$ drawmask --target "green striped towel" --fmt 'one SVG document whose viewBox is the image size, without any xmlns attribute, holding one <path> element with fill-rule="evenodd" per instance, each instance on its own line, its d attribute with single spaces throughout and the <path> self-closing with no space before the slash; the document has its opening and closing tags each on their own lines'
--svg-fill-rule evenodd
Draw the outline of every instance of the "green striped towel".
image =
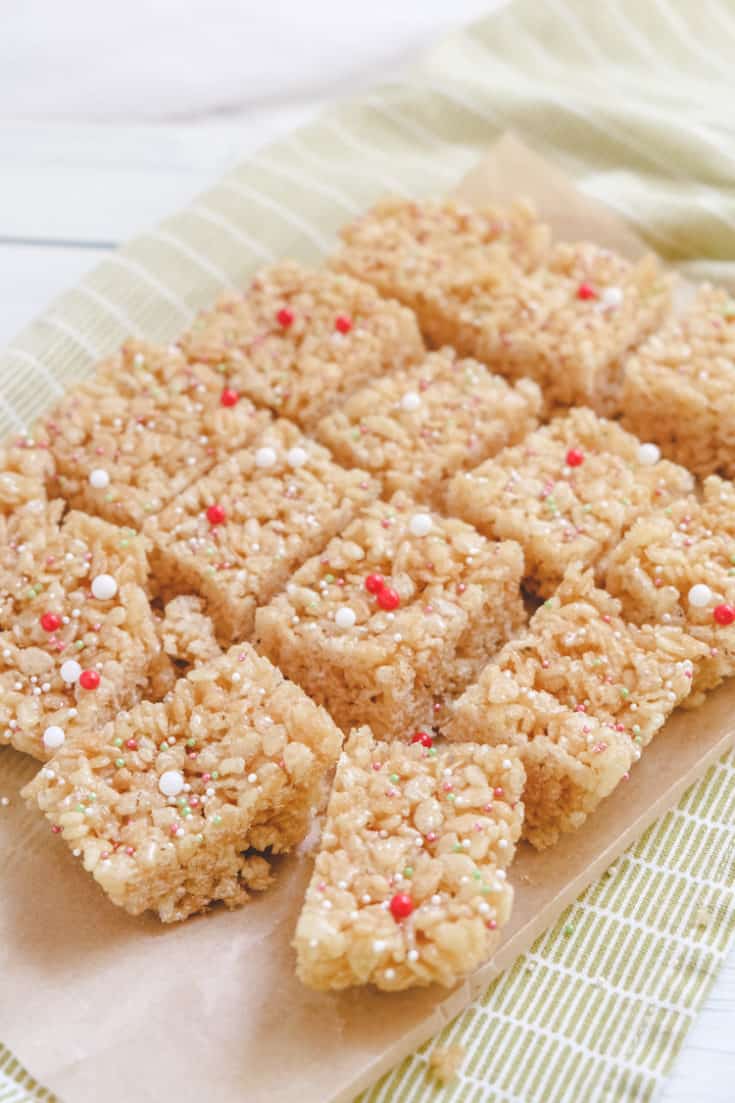
<svg viewBox="0 0 735 1103">
<path fill-rule="evenodd" d="M 285 254 L 314 260 L 332 246 L 338 226 L 387 191 L 420 195 L 449 189 L 502 131 L 511 130 L 573 177 L 581 189 L 624 215 L 656 250 L 690 276 L 735 284 L 735 137 L 730 121 L 732 74 L 735 69 L 735 9 L 723 0 L 592 3 L 587 0 L 522 0 L 441 43 L 406 82 L 377 90 L 251 158 L 188 208 L 111 257 L 22 334 L 0 360 L 0 430 L 23 428 L 59 392 L 131 332 L 162 340 L 172 336 L 225 285 L 238 285 L 259 264 Z M 426 1070 L 433 1047 L 460 1043 L 467 1053 L 458 1080 L 440 1095 L 446 1103 L 565 1103 L 648 1100 L 656 1091 L 732 940 L 735 929 L 735 755 L 729 754 L 520 960 L 436 1039 L 361 1097 L 362 1103 L 425 1103 L 437 1097 Z M 0 1045 L 0 1102 L 51 1099 Z"/>
</svg>

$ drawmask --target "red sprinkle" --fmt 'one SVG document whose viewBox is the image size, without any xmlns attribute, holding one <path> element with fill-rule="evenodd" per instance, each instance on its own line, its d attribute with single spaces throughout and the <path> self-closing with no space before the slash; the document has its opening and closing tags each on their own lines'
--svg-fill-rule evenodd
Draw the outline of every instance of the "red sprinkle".
<svg viewBox="0 0 735 1103">
<path fill-rule="evenodd" d="M 213 504 L 207 508 L 206 516 L 210 524 L 213 526 L 219 525 L 225 522 L 226 518 L 226 513 L 224 509 L 221 505 Z"/>
<path fill-rule="evenodd" d="M 727 626 L 731 625 L 735 620 L 735 607 L 729 604 L 724 603 L 715 606 L 713 613 L 715 621 L 720 625 Z"/>
<path fill-rule="evenodd" d="M 365 589 L 372 594 L 378 594 L 384 587 L 384 581 L 383 576 L 376 574 L 369 574 L 365 580 Z"/>
<path fill-rule="evenodd" d="M 410 895 L 403 893 L 399 893 L 394 895 L 390 902 L 390 910 L 393 916 L 396 921 L 409 917 L 414 909 L 414 904 Z"/>
<path fill-rule="evenodd" d="M 93 690 L 97 689 L 100 683 L 100 676 L 98 672 L 94 670 L 84 670 L 79 677 L 79 683 L 82 688 L 86 690 Z"/>
<path fill-rule="evenodd" d="M 420 731 L 414 734 L 411 739 L 411 744 L 420 743 L 423 747 L 430 748 L 433 746 L 433 739 L 428 733 Z"/>
<path fill-rule="evenodd" d="M 377 595 L 377 601 L 379 606 L 384 610 L 391 611 L 399 607 L 400 603 L 400 596 L 392 587 L 383 586 Z"/>
<path fill-rule="evenodd" d="M 579 467 L 584 461 L 584 455 L 582 451 L 576 448 L 568 449 L 566 456 L 566 464 L 571 467 Z"/>
<path fill-rule="evenodd" d="M 581 300 L 590 300 L 598 298 L 598 294 L 592 285 L 586 282 L 584 282 L 579 285 L 577 292 L 577 297 Z"/>
<path fill-rule="evenodd" d="M 61 627 L 61 618 L 57 615 L 50 612 L 46 612 L 41 616 L 40 621 L 41 626 L 45 631 L 50 633 L 55 631 Z"/>
<path fill-rule="evenodd" d="M 294 323 L 294 314 L 289 308 L 283 308 L 277 312 L 276 318 L 279 324 L 283 329 L 288 328 Z"/>
<path fill-rule="evenodd" d="M 133 751 L 138 749 L 138 742 L 133 738 L 129 738 L 125 744 L 126 748 Z"/>
<path fill-rule="evenodd" d="M 238 392 L 230 388 L 225 388 L 222 392 L 220 400 L 222 406 L 227 407 L 232 407 L 236 405 L 239 400 L 239 396 Z"/>
<path fill-rule="evenodd" d="M 349 333 L 353 326 L 352 320 L 347 315 L 338 315 L 335 321 L 335 327 L 337 331 L 343 334 Z"/>
</svg>

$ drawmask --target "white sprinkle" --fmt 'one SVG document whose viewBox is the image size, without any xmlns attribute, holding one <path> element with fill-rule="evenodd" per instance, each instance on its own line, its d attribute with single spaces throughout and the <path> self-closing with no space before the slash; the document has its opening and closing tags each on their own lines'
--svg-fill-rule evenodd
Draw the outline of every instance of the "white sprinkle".
<svg viewBox="0 0 735 1103">
<path fill-rule="evenodd" d="M 413 962 L 417 961 L 419 957 L 419 952 L 415 949 L 411 949 L 413 950 L 408 951 L 407 956 L 408 961 Z"/>
<path fill-rule="evenodd" d="M 620 287 L 614 286 L 610 286 L 603 290 L 600 297 L 602 303 L 607 307 L 613 308 L 620 306 L 623 300 L 623 293 Z"/>
<path fill-rule="evenodd" d="M 372 897 L 367 893 L 362 895 L 361 899 L 361 903 L 368 905 L 372 902 Z"/>
<path fill-rule="evenodd" d="M 298 468 L 302 466 L 307 462 L 308 454 L 304 448 L 296 446 L 287 451 L 287 461 L 290 467 L 294 468 Z"/>
<path fill-rule="evenodd" d="M 184 787 L 184 779 L 182 774 L 176 770 L 170 770 L 165 772 L 159 777 L 158 787 L 161 793 L 167 797 L 175 797 L 181 793 Z"/>
<path fill-rule="evenodd" d="M 74 660 L 66 660 L 62 665 L 60 669 L 60 675 L 63 681 L 68 684 L 73 684 L 77 682 L 81 674 L 82 669 L 79 663 Z"/>
<path fill-rule="evenodd" d="M 434 894 L 431 898 L 431 903 L 436 906 L 440 905 L 442 901 L 440 894 Z"/>
<path fill-rule="evenodd" d="M 258 775 L 255 773 L 250 773 L 247 778 L 247 779 L 250 784 L 255 784 L 258 780 Z"/>
<path fill-rule="evenodd" d="M 509 844 L 507 839 L 501 838 L 498 842 L 497 846 L 501 849 L 505 849 L 507 848 Z"/>
<path fill-rule="evenodd" d="M 384 976 L 386 980 L 393 980 L 395 977 L 395 969 L 389 968 L 385 970 Z"/>
<path fill-rule="evenodd" d="M 55 725 L 51 725 L 45 729 L 42 739 L 44 746 L 49 750 L 55 750 L 62 746 L 65 740 L 65 734 L 62 728 Z"/>
<path fill-rule="evenodd" d="M 99 600 L 110 600 L 116 595 L 118 588 L 117 583 L 111 575 L 107 574 L 101 574 L 94 578 L 91 585 L 91 591 L 93 596 Z"/>
<path fill-rule="evenodd" d="M 328 910 L 332 908 L 332 902 L 326 899 L 322 901 L 322 907 L 326 910 Z"/>
<path fill-rule="evenodd" d="M 335 623 L 339 629 L 350 629 L 356 624 L 356 614 L 350 607 L 344 606 L 338 609 L 335 614 Z"/>
<path fill-rule="evenodd" d="M 697 583 L 688 591 L 688 600 L 689 604 L 697 608 L 705 608 L 711 601 L 713 596 L 710 587 L 702 583 Z"/>
<path fill-rule="evenodd" d="M 277 457 L 275 450 L 271 447 L 265 446 L 257 449 L 255 456 L 255 463 L 257 467 L 264 468 L 272 467 L 276 463 Z"/>
<path fill-rule="evenodd" d="M 104 489 L 109 486 L 110 478 L 108 472 L 103 469 L 95 469 L 90 473 L 89 480 L 90 485 L 95 489 Z"/>
<path fill-rule="evenodd" d="M 386 941 L 377 939 L 373 941 L 373 951 L 376 953 L 381 953 L 385 950 L 387 945 Z"/>
<path fill-rule="evenodd" d="M 409 530 L 411 534 L 417 537 L 422 537 L 427 535 L 431 530 L 433 526 L 433 522 L 431 516 L 425 513 L 417 513 L 412 516 L 409 522 Z"/>
<path fill-rule="evenodd" d="M 508 770 L 512 768 L 512 761 L 506 758 L 502 760 L 501 766 L 504 770 Z"/>
<path fill-rule="evenodd" d="M 410 412 L 417 410 L 421 404 L 421 397 L 415 392 L 406 392 L 401 399 L 401 406 L 403 410 Z"/>
<path fill-rule="evenodd" d="M 640 445 L 638 452 L 638 459 L 641 464 L 648 465 L 654 465 L 659 461 L 661 454 L 659 447 L 656 444 L 648 442 Z"/>
</svg>

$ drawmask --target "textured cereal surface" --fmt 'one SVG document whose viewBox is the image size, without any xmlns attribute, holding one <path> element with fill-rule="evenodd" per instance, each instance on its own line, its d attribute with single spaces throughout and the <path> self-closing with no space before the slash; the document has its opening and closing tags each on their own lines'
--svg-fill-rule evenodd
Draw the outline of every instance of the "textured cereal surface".
<svg viewBox="0 0 735 1103">
<path fill-rule="evenodd" d="M 60 503 L 38 513 L 35 527 L 0 547 L 0 607 L 3 629 L 0 633 L 0 740 L 44 760 L 51 753 L 42 740 L 47 727 L 59 727 L 69 741 L 88 727 L 97 727 L 150 691 L 154 670 L 161 676 L 168 660 L 163 655 L 145 589 L 148 574 L 145 541 L 141 536 L 78 512 L 70 512 L 60 524 Z M 66 660 L 76 661 L 80 670 L 99 674 L 98 688 L 86 689 L 78 679 L 67 683 L 60 674 Z M 111 575 L 118 589 L 111 599 L 100 600 L 91 594 L 92 581 L 100 575 Z M 55 615 L 59 624 L 46 630 L 40 620 L 47 614 Z"/>
<path fill-rule="evenodd" d="M 374 285 L 382 294 L 400 300 L 415 311 L 424 332 L 430 332 L 434 345 L 452 343 L 436 337 L 443 322 L 443 314 L 448 308 L 471 300 L 474 296 L 539 265 L 549 251 L 550 229 L 539 221 L 532 204 L 520 200 L 507 207 L 488 206 L 480 209 L 460 202 L 430 199 L 418 202 L 391 197 L 377 204 L 372 210 L 342 230 L 343 248 L 332 260 L 332 265 Z"/>
<path fill-rule="evenodd" d="M 731 477 L 735 476 L 735 302 L 726 291 L 705 284 L 700 287 L 691 306 L 652 336 L 627 363 L 623 391 L 623 418 L 627 427 L 638 434 L 646 434 L 660 446 L 664 454 L 701 476 L 718 473 Z"/>
<path fill-rule="evenodd" d="M 730 482 L 712 476 L 705 480 L 703 502 L 693 496 L 640 518 L 612 552 L 607 565 L 605 586 L 621 600 L 626 616 L 636 623 L 679 626 L 706 646 L 705 654 L 695 662 L 694 686 L 690 704 L 701 704 L 703 691 L 713 688 L 725 678 L 735 674 L 735 623 L 718 623 L 716 610 L 731 611 L 735 621 L 735 489 Z M 689 598 L 694 586 L 707 586 L 709 594 L 703 605 L 696 605 Z"/>
<path fill-rule="evenodd" d="M 210 618 L 204 611 L 204 602 L 201 597 L 193 595 L 181 595 L 167 602 L 164 609 L 164 614 L 158 626 L 159 634 L 164 652 L 174 661 L 188 667 L 200 665 L 219 657 L 221 649 L 217 642 L 213 623 Z"/>
<path fill-rule="evenodd" d="M 267 661 L 242 644 L 212 662 L 191 670 L 162 703 L 145 702 L 69 747 L 64 746 L 23 791 L 28 800 L 34 801 L 112 900 L 135 915 L 151 908 L 166 922 L 182 919 L 219 899 L 232 907 L 246 900 L 250 889 L 264 889 L 271 879 L 266 858 L 252 851 L 283 852 L 304 838 L 325 777 L 338 758 L 342 737 L 327 715 Z M 177 782 L 177 793 L 166 796 L 162 790 L 163 778 Z"/>
<path fill-rule="evenodd" d="M 538 848 L 553 844 L 561 833 L 578 827 L 606 795 L 610 793 L 673 711 L 691 692 L 693 666 L 707 652 L 702 644 L 675 626 L 636 626 L 621 618 L 620 602 L 593 585 L 591 574 L 570 570 L 555 596 L 533 615 L 526 632 L 506 645 L 456 703 L 451 718 L 442 730 L 450 739 L 518 745 L 529 778 L 525 792 L 526 818 L 524 833 Z"/>
<path fill-rule="evenodd" d="M 574 404 L 589 405 L 602 414 L 617 411 L 622 359 L 659 324 L 670 306 L 670 282 L 651 255 L 633 264 L 614 253 L 587 242 L 556 245 L 549 254 L 548 263 L 531 272 L 508 279 L 462 303 L 446 306 L 442 337 L 462 354 L 473 356 L 510 378 L 531 377 L 541 386 L 549 409 Z"/>
<path fill-rule="evenodd" d="M 448 492 L 448 510 L 468 521 L 489 536 L 517 540 L 524 549 L 527 584 L 542 596 L 551 595 L 570 564 L 599 567 L 626 530 L 642 512 L 666 505 L 692 491 L 694 480 L 686 470 L 667 461 L 642 462 L 641 442 L 611 421 L 597 417 L 590 409 L 580 408 L 569 412 L 471 471 L 455 475 Z"/>
<path fill-rule="evenodd" d="M 512 387 L 475 360 L 457 358 L 450 348 L 431 354 L 422 362 L 400 372 L 381 377 L 360 390 L 318 424 L 317 434 L 344 465 L 363 467 L 380 478 L 387 497 L 401 489 L 417 500 L 443 507 L 447 482 L 456 471 L 473 467 L 506 446 L 517 442 L 537 426 L 542 397 L 536 385 L 526 379 Z"/>
<path fill-rule="evenodd" d="M 343 470 L 324 447 L 305 437 L 298 426 L 279 418 L 253 441 L 248 450 L 236 452 L 177 497 L 165 510 L 151 518 L 145 529 L 153 541 L 152 560 L 154 574 L 165 593 L 196 592 L 202 595 L 223 642 L 246 638 L 252 633 L 256 605 L 267 603 L 305 559 L 322 549 L 330 538 L 350 521 L 360 505 L 377 495 L 378 482 L 360 470 Z M 212 507 L 223 511 L 211 522 Z"/>
<path fill-rule="evenodd" d="M 377 733 L 390 739 L 439 720 L 446 696 L 462 691 L 486 661 L 526 620 L 520 593 L 522 557 L 518 544 L 490 542 L 461 521 L 427 513 L 401 494 L 388 503 L 376 502 L 364 507 L 344 532 L 296 572 L 284 591 L 256 613 L 256 645 L 331 713 L 343 730 L 367 721 Z M 381 596 L 366 589 L 367 576 L 377 576 L 399 601 L 394 609 L 381 608 Z M 411 534 L 416 517 L 427 518 L 432 528 L 425 536 Z"/>
<path fill-rule="evenodd" d="M 231 387 L 308 429 L 356 388 L 388 370 L 399 369 L 424 357 L 424 347 L 413 314 L 397 303 L 381 299 L 370 285 L 335 272 L 308 269 L 288 261 L 259 272 L 244 295 L 226 295 L 214 309 L 204 313 L 179 342 L 188 359 L 225 368 Z"/>
<path fill-rule="evenodd" d="M 268 414 L 240 395 L 233 407 L 222 406 L 223 380 L 213 369 L 199 364 L 190 364 L 177 347 L 164 348 L 130 340 L 116 357 L 104 362 L 94 376 L 67 393 L 36 426 L 36 437 L 48 447 L 57 472 L 52 488 L 72 505 L 116 523 L 140 526 L 148 516 L 157 512 L 169 499 L 214 465 L 219 457 L 233 448 L 245 446 L 269 421 Z M 95 485 L 94 473 L 103 475 L 102 485 Z"/>
<path fill-rule="evenodd" d="M 321 990 L 369 984 L 391 991 L 437 982 L 448 987 L 489 959 L 510 913 L 513 892 L 505 876 L 521 829 L 523 770 L 516 750 L 465 744 L 434 750 L 402 742 L 376 743 L 367 727 L 353 733 L 340 759 L 316 863 L 296 931 L 297 973 L 306 985 Z M 390 905 L 397 894 L 410 898 L 411 914 L 396 919 Z"/>
</svg>

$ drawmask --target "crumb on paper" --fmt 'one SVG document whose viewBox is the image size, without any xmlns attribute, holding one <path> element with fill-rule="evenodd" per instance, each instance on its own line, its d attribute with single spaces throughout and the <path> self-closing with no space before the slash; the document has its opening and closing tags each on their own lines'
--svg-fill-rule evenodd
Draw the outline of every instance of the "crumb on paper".
<svg viewBox="0 0 735 1103">
<path fill-rule="evenodd" d="M 466 1055 L 465 1049 L 460 1044 L 444 1047 L 439 1047 L 434 1050 L 429 1059 L 430 1074 L 444 1086 L 456 1079 L 462 1062 Z"/>
</svg>

